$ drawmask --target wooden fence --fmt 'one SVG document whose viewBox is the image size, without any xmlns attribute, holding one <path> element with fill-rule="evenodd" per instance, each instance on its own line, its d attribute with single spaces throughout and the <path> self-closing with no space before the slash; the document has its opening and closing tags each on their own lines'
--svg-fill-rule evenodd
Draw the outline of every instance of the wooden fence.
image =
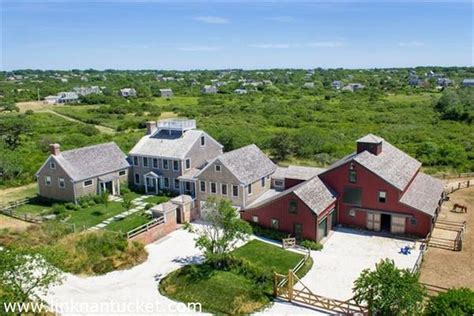
<svg viewBox="0 0 474 316">
<path fill-rule="evenodd" d="M 7 203 L 0 206 L 0 213 L 7 216 L 24 221 L 34 223 L 42 223 L 44 219 L 40 216 L 30 214 L 22 212 L 18 212 L 14 210 L 22 205 L 29 203 L 32 199 L 21 199 L 23 200 L 19 200 Z"/>
<path fill-rule="evenodd" d="M 449 184 L 445 187 L 445 192 L 446 194 L 450 194 L 458 190 L 465 188 L 469 188 L 472 184 L 472 180 L 467 180 L 465 181 L 459 181 L 458 183 L 454 184 L 453 183 Z"/>
<path fill-rule="evenodd" d="M 466 221 L 462 222 L 457 222 L 442 220 L 438 219 L 433 230 L 436 229 L 451 231 L 456 232 L 456 237 L 453 239 L 437 237 L 432 236 L 432 232 L 428 238 L 428 246 L 433 247 L 444 249 L 456 251 L 461 251 L 463 245 L 464 235 L 466 228 Z"/>
<path fill-rule="evenodd" d="M 160 216 L 162 217 L 156 218 L 145 224 L 135 228 L 127 232 L 126 235 L 127 239 L 130 239 L 136 236 L 148 231 L 153 228 L 161 224 L 164 224 L 164 216 Z"/>
<path fill-rule="evenodd" d="M 295 247 L 296 243 L 296 238 L 285 238 L 283 239 L 282 240 L 282 245 L 283 249 L 286 249 L 291 247 Z"/>
<path fill-rule="evenodd" d="M 474 172 L 468 172 L 466 173 L 460 173 L 453 175 L 447 175 L 443 174 L 439 175 L 440 174 L 436 175 L 435 173 L 434 177 L 441 179 L 450 179 L 467 178 L 474 178 Z"/>
<path fill-rule="evenodd" d="M 345 314 L 368 314 L 368 308 L 358 304 L 352 300 L 343 301 L 322 296 L 314 293 L 306 287 L 292 270 L 289 270 L 288 275 L 285 275 L 274 273 L 274 291 L 273 289 L 274 296 L 292 302 L 296 302 L 308 305 L 317 309 L 334 312 Z M 294 288 L 298 282 L 302 286 L 299 288 Z M 286 280 L 285 285 L 280 285 L 282 284 L 281 280 Z"/>
</svg>

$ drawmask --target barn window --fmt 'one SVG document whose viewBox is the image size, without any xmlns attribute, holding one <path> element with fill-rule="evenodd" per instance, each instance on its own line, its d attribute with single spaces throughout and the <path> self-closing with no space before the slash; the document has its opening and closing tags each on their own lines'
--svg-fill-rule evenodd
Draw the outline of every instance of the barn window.
<svg viewBox="0 0 474 316">
<path fill-rule="evenodd" d="M 271 222 L 271 227 L 274 229 L 279 229 L 279 220 L 277 219 L 273 219 L 272 217 Z"/>
<path fill-rule="evenodd" d="M 59 188 L 65 188 L 65 182 L 64 178 L 59 178 L 58 181 Z"/>
<path fill-rule="evenodd" d="M 343 202 L 347 204 L 357 205 L 361 205 L 361 198 L 362 192 L 361 188 L 347 187 L 344 188 L 343 197 Z"/>
<path fill-rule="evenodd" d="M 379 191 L 378 195 L 378 199 L 379 203 L 385 203 L 386 201 L 386 192 L 384 191 Z"/>
<path fill-rule="evenodd" d="M 414 226 L 417 225 L 417 219 L 415 218 L 410 218 L 410 224 Z"/>
<path fill-rule="evenodd" d="M 297 214 L 297 201 L 295 200 L 290 200 L 289 202 L 288 209 L 289 213 L 293 214 Z"/>
<path fill-rule="evenodd" d="M 349 173 L 349 182 L 352 183 L 356 183 L 357 181 L 357 174 L 355 170 L 350 170 Z"/>
</svg>

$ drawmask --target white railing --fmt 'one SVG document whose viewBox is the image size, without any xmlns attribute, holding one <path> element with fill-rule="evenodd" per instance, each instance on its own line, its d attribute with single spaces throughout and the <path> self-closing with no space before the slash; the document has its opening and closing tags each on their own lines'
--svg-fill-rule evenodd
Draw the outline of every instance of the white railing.
<svg viewBox="0 0 474 316">
<path fill-rule="evenodd" d="M 127 232 L 126 237 L 127 235 L 127 239 L 129 239 L 138 235 L 149 230 L 154 227 L 164 223 L 164 216 L 161 216 L 161 217 L 153 219 L 153 220 L 147 223 L 133 229 Z"/>
<path fill-rule="evenodd" d="M 162 129 L 177 130 L 181 131 L 185 130 L 194 129 L 196 128 L 196 120 L 182 119 L 171 119 L 167 120 L 162 120 L 158 121 L 158 129 Z"/>
</svg>

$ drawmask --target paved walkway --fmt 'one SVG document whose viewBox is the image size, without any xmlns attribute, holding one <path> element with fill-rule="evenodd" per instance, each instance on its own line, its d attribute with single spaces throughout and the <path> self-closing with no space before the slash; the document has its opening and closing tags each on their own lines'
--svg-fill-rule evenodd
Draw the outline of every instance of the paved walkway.
<svg viewBox="0 0 474 316">
<path fill-rule="evenodd" d="M 144 200 L 150 196 L 147 195 L 143 195 L 141 196 L 136 198 L 132 200 L 132 208 L 128 210 L 109 218 L 87 230 L 96 231 L 105 227 L 112 222 L 116 220 L 122 219 L 128 216 L 141 211 L 145 209 L 145 207 L 148 203 L 144 201 Z M 119 202 L 123 202 L 123 198 L 116 196 L 110 196 L 110 201 Z"/>
</svg>

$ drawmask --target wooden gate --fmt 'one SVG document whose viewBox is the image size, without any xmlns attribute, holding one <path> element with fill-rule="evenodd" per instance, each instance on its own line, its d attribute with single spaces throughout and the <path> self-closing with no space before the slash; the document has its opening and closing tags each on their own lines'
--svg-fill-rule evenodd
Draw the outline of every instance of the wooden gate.
<svg viewBox="0 0 474 316">
<path fill-rule="evenodd" d="M 285 275 L 274 273 L 274 287 L 273 292 L 274 296 L 292 302 L 297 302 L 311 306 L 317 309 L 335 312 L 349 315 L 353 314 L 364 315 L 368 315 L 368 311 L 367 307 L 359 305 L 354 300 L 342 301 L 322 296 L 316 294 L 306 287 L 292 270 L 289 270 L 288 275 Z M 302 286 L 297 289 L 294 286 L 299 283 Z"/>
</svg>

